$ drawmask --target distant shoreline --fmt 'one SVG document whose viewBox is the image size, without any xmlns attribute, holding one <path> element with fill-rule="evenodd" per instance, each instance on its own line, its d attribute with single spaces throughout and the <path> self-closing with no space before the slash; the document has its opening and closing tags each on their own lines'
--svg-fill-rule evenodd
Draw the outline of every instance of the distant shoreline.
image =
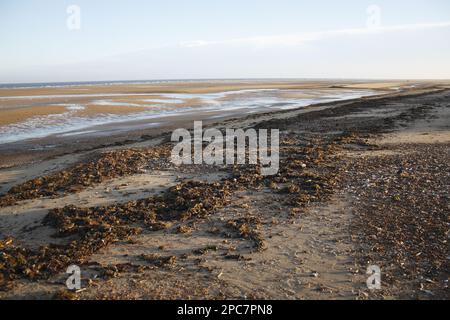
<svg viewBox="0 0 450 320">
<path fill-rule="evenodd" d="M 215 78 L 207 79 L 209 78 L 190 79 L 157 79 L 135 80 L 105 80 L 83 81 L 61 81 L 39 82 L 15 82 L 11 83 L 5 82 L 0 82 L 0 89 L 10 89 L 33 88 L 53 88 L 64 87 L 85 86 L 108 85 L 139 84 L 177 83 L 184 82 L 199 82 L 232 81 L 287 81 L 285 82 L 294 81 L 342 81 L 365 82 L 401 81 L 409 82 L 418 81 L 450 81 L 450 79 L 384 79 L 344 78 Z"/>
</svg>

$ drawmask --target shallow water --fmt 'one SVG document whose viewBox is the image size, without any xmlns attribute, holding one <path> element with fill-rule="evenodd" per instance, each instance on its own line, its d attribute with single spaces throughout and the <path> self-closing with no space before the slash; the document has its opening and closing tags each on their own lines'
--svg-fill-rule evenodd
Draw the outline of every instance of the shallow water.
<svg viewBox="0 0 450 320">
<path fill-rule="evenodd" d="M 221 112 L 241 114 L 254 113 L 260 111 L 293 109 L 313 104 L 351 99 L 378 94 L 380 91 L 368 90 L 353 90 L 349 89 L 335 90 L 315 90 L 311 89 L 293 90 L 265 89 L 253 89 L 202 94 L 174 93 L 168 94 L 164 93 L 140 94 L 95 94 L 53 95 L 10 97 L 0 97 L 0 107 L 2 100 L 21 99 L 37 100 L 42 99 L 81 97 L 94 99 L 85 105 L 74 103 L 54 103 L 66 107 L 66 112 L 59 114 L 53 114 L 42 116 L 36 116 L 19 123 L 15 123 L 0 127 L 0 144 L 10 143 L 33 138 L 40 138 L 52 135 L 64 136 L 94 133 L 98 130 L 92 127 L 108 124 L 126 122 L 137 120 L 155 119 L 172 115 L 181 115 L 185 113 L 190 113 L 210 111 L 219 112 L 212 117 L 219 118 Z M 108 113 L 108 106 L 137 107 L 142 107 L 142 111 L 119 114 Z M 93 115 L 84 115 L 79 113 L 85 109 L 87 104 L 91 105 L 104 106 L 106 110 Z M 130 102 L 114 101 L 114 97 L 128 97 L 137 96 Z M 194 99 L 199 102 L 188 107 L 179 105 Z M 300 96 L 294 98 L 285 96 L 286 94 Z M 139 96 L 146 96 L 145 100 Z M 98 99 L 100 97 L 109 99 Z"/>
</svg>

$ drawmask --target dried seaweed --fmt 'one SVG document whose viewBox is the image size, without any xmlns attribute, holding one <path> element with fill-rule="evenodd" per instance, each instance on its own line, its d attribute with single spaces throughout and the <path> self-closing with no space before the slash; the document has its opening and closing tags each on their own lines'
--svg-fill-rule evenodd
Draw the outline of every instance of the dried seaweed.
<svg viewBox="0 0 450 320">
<path fill-rule="evenodd" d="M 18 201 L 46 197 L 56 196 L 66 192 L 79 192 L 87 187 L 92 186 L 113 178 L 125 176 L 140 173 L 149 168 L 155 169 L 159 168 L 168 163 L 167 159 L 170 154 L 170 145 L 162 145 L 160 146 L 143 150 L 133 149 L 119 150 L 103 153 L 97 156 L 93 159 L 87 162 L 80 163 L 69 169 L 56 172 L 47 176 L 39 177 L 13 187 L 4 195 L 0 197 L 0 207 L 14 204 Z"/>
</svg>

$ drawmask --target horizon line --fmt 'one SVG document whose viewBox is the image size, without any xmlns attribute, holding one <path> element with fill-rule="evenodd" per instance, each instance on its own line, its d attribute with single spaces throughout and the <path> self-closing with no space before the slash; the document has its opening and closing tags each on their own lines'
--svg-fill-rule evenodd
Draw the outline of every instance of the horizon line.
<svg viewBox="0 0 450 320">
<path fill-rule="evenodd" d="M 48 81 L 26 82 L 0 82 L 0 86 L 7 85 L 27 85 L 50 84 L 78 84 L 105 83 L 110 82 L 114 83 L 129 82 L 141 83 L 150 82 L 164 81 L 168 82 L 173 81 L 232 81 L 255 80 L 332 80 L 339 80 L 343 81 L 347 80 L 354 81 L 381 81 L 385 80 L 396 81 L 450 81 L 450 78 L 393 78 L 389 77 L 383 78 L 379 77 L 367 78 L 343 77 L 237 77 L 235 78 L 176 78 L 134 79 L 126 79 L 104 80 L 90 80 Z"/>
</svg>

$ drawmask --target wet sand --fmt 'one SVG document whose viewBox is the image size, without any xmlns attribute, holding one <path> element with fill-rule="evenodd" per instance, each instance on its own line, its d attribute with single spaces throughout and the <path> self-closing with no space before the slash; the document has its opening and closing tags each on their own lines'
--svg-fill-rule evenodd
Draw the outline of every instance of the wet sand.
<svg viewBox="0 0 450 320">
<path fill-rule="evenodd" d="M 216 81 L 156 83 L 149 84 L 103 85 L 43 88 L 0 89 L 0 135 L 13 142 L 0 144 L 0 167 L 9 167 L 54 156 L 90 150 L 101 147 L 132 143 L 163 132 L 169 132 L 178 127 L 184 127 L 195 119 L 210 123 L 218 122 L 247 114 L 275 111 L 285 108 L 281 103 L 269 102 L 262 99 L 256 107 L 252 106 L 250 97 L 246 97 L 245 90 L 278 90 L 275 101 L 296 102 L 288 108 L 295 108 L 296 103 L 313 104 L 320 102 L 317 98 L 326 95 L 339 94 L 346 90 L 363 90 L 372 90 L 373 94 L 399 93 L 413 89 L 419 90 L 439 86 L 445 86 L 446 82 L 412 81 L 387 82 L 379 81 L 328 81 L 271 80 L 225 81 Z M 221 93 L 241 92 L 238 98 L 250 100 L 239 107 L 234 106 L 236 95 L 222 97 Z M 206 99 L 215 99 L 218 106 L 209 107 L 204 95 L 209 95 Z M 170 98 L 170 95 L 181 96 L 186 98 Z M 46 133 L 46 126 L 53 128 Z"/>
<path fill-rule="evenodd" d="M 10 259 L 3 260 L 0 298 L 141 299 L 218 298 L 321 299 L 448 299 L 448 228 L 450 129 L 450 91 L 438 83 L 423 86 L 381 96 L 317 105 L 304 108 L 210 121 L 221 130 L 228 127 L 280 128 L 281 159 L 279 176 L 259 176 L 257 167 L 173 166 L 168 159 L 171 147 L 166 134 L 159 129 L 138 130 L 135 135 L 127 130 L 126 139 L 100 147 L 98 142 L 80 147 L 78 151 L 65 146 L 60 153 L 71 153 L 63 156 L 40 150 L 41 162 L 1 169 L 0 225 L 1 247 L 11 257 L 26 257 L 24 266 Z M 65 289 L 65 264 L 77 263 L 82 267 L 83 290 L 75 294 Z M 382 272 L 382 290 L 369 291 L 365 283 L 367 264 L 380 265 Z M 172 126 L 191 126 L 194 118 L 179 119 Z M 47 248 L 52 243 L 60 246 Z"/>
</svg>

